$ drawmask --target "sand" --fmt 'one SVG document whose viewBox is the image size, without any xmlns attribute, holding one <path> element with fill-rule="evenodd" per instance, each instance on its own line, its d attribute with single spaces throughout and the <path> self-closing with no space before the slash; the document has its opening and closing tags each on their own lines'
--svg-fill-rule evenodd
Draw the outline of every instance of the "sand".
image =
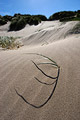
<svg viewBox="0 0 80 120">
<path fill-rule="evenodd" d="M 78 22 L 71 22 L 65 23 L 63 24 L 58 21 L 50 21 L 46 22 L 42 22 L 37 26 L 31 26 L 27 25 L 24 29 L 17 32 L 7 32 L 9 24 L 0 27 L 0 36 L 14 36 L 21 37 L 20 40 L 24 45 L 24 46 L 17 50 L 0 50 L 0 120 L 79 120 L 80 118 L 80 34 L 75 35 L 71 35 L 69 34 L 69 30 L 73 28 L 77 23 Z M 57 86 L 54 93 L 52 97 L 46 105 L 41 108 L 38 109 L 31 106 L 27 104 L 16 94 L 15 89 L 22 95 L 31 103 L 35 105 L 39 105 L 43 103 L 48 97 L 50 94 L 52 90 L 53 86 L 49 86 L 43 85 L 38 82 L 34 79 L 34 77 L 38 77 L 41 81 L 44 81 L 50 84 L 53 80 L 46 77 L 37 69 L 31 61 L 32 60 L 37 63 L 44 62 L 48 61 L 42 57 L 36 55 L 26 54 L 27 53 L 37 53 L 45 55 L 56 61 L 57 63 L 60 67 L 60 74 Z M 45 65 L 41 65 L 41 68 L 48 74 L 55 77 L 57 72 L 56 69 L 50 66 Z"/>
</svg>

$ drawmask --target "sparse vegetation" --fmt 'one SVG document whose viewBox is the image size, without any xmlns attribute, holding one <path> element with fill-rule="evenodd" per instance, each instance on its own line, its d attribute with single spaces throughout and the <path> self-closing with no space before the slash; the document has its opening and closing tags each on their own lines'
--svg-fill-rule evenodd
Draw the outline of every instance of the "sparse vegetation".
<svg viewBox="0 0 80 120">
<path fill-rule="evenodd" d="M 11 21 L 10 27 L 9 31 L 15 31 L 20 30 L 25 27 L 26 24 L 33 25 L 37 25 L 42 21 L 46 21 L 47 19 L 45 16 L 41 15 L 34 15 L 30 16 L 32 15 L 27 15 L 15 14 L 12 20 Z"/>
<path fill-rule="evenodd" d="M 10 15 L 1 16 L 0 14 L 0 25 L 4 25 L 9 21 L 11 21 L 11 23 L 9 27 L 9 31 L 17 31 L 22 29 L 27 25 L 25 24 L 33 25 L 37 25 L 42 21 L 46 21 L 59 20 L 60 22 L 75 21 L 80 21 L 80 10 L 76 11 L 63 11 L 55 13 L 48 18 L 50 19 L 47 19 L 47 17 L 43 15 L 37 15 L 23 14 L 17 13 L 19 14 L 14 14 L 14 16 L 8 16 Z"/>
<path fill-rule="evenodd" d="M 9 49 L 19 48 L 21 46 L 19 42 L 16 42 L 17 36 L 16 38 L 12 37 L 4 36 L 5 37 L 1 36 L 0 37 L 0 45 L 2 48 Z"/>
<path fill-rule="evenodd" d="M 13 16 L 7 16 L 9 15 L 1 16 L 0 14 L 0 26 L 3 25 L 7 24 L 8 21 L 11 21 L 12 17 Z"/>
<path fill-rule="evenodd" d="M 60 22 L 64 22 L 73 21 L 80 21 L 80 18 L 78 17 L 65 17 L 67 18 L 62 18 L 61 17 Z"/>
</svg>

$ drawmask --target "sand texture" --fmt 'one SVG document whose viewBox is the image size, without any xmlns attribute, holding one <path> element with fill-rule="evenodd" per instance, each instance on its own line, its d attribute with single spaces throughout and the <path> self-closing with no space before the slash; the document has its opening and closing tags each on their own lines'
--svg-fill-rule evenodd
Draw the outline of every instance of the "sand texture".
<svg viewBox="0 0 80 120">
<path fill-rule="evenodd" d="M 16 32 L 7 32 L 9 24 L 5 25 L 0 27 L 0 36 L 13 36 L 22 37 L 19 39 L 24 45 L 24 46 L 16 50 L 4 50 L 0 49 L 0 120 L 80 120 L 80 34 L 76 34 L 70 35 L 69 32 L 77 23 L 78 22 L 71 22 L 63 23 L 63 24 L 58 21 L 50 21 L 46 22 L 43 22 L 36 26 L 31 26 L 27 25 L 24 29 Z M 36 63 L 41 63 L 48 62 L 48 60 L 42 57 L 35 54 L 25 54 L 27 53 L 37 53 L 45 55 L 49 57 L 53 60 L 57 62 L 57 63 L 60 67 L 60 74 L 58 82 L 54 93 L 52 97 L 48 102 L 46 105 L 41 108 L 35 108 L 29 105 L 22 100 L 16 93 L 15 89 L 22 95 L 24 96 L 26 100 L 35 105 L 39 105 L 43 103 L 47 99 L 51 92 L 53 88 L 53 85 L 49 86 L 40 83 L 33 78 L 36 77 L 43 82 L 51 83 L 51 82 L 55 81 L 43 75 L 35 66 L 32 62 L 31 60 L 32 60 Z M 57 72 L 56 68 L 53 67 L 49 65 L 40 65 L 40 68 L 47 74 L 51 76 L 56 76 Z"/>
</svg>

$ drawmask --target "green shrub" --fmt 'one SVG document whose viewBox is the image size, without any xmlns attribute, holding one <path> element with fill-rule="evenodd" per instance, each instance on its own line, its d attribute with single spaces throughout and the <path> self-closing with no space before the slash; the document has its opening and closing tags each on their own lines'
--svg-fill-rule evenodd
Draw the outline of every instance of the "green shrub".
<svg viewBox="0 0 80 120">
<path fill-rule="evenodd" d="M 76 11 L 64 11 L 55 13 L 49 17 L 50 22 L 52 20 L 60 20 L 60 22 L 74 21 L 80 21 L 80 10 Z"/>
<path fill-rule="evenodd" d="M 38 25 L 40 22 L 41 21 L 36 18 L 33 19 L 33 24 L 36 25 Z"/>
<path fill-rule="evenodd" d="M 0 25 L 4 25 L 7 24 L 8 21 L 11 21 L 12 17 L 7 15 L 3 16 L 0 15 Z"/>
<path fill-rule="evenodd" d="M 61 17 L 60 22 L 64 22 L 71 21 L 75 19 L 75 17 L 64 17 L 66 18 L 62 18 Z"/>
<path fill-rule="evenodd" d="M 24 28 L 26 24 L 26 22 L 24 18 L 20 18 L 17 22 L 15 30 L 20 30 Z"/>
<path fill-rule="evenodd" d="M 49 20 L 59 20 L 63 18 L 74 17 L 75 16 L 75 12 L 71 11 L 61 11 L 63 12 L 58 12 L 54 14 L 49 17 Z"/>
<path fill-rule="evenodd" d="M 2 18 L 1 20 L 0 18 L 0 25 L 4 25 L 7 24 L 7 21 Z"/>
<path fill-rule="evenodd" d="M 36 18 L 38 18 L 38 20 L 44 21 L 48 21 L 47 20 L 46 16 L 42 15 L 34 15 L 31 17 Z"/>
<path fill-rule="evenodd" d="M 78 10 L 77 13 L 77 17 L 80 18 L 80 10 Z"/>
<path fill-rule="evenodd" d="M 77 14 L 77 17 L 80 18 L 80 14 Z"/>
<path fill-rule="evenodd" d="M 26 21 L 22 16 L 18 16 L 13 18 L 9 27 L 9 31 L 13 31 L 14 30 L 15 31 L 20 30 L 25 27 L 26 23 Z"/>
<path fill-rule="evenodd" d="M 14 14 L 13 18 L 16 17 L 21 16 L 21 14 L 19 13 L 15 14 Z"/>
<path fill-rule="evenodd" d="M 78 10 L 77 13 L 80 14 L 80 10 Z"/>
<path fill-rule="evenodd" d="M 64 22 L 73 21 L 80 21 L 80 17 L 68 17 L 60 19 L 60 22 Z"/>
<path fill-rule="evenodd" d="M 7 22 L 8 21 L 4 19 L 3 16 L 0 15 L 0 25 L 5 25 Z"/>
<path fill-rule="evenodd" d="M 12 21 L 9 27 L 9 31 L 13 31 L 14 30 L 15 31 L 16 30 L 17 20 L 12 20 Z"/>
<path fill-rule="evenodd" d="M 13 17 L 8 15 L 4 15 L 6 16 L 3 16 L 3 19 L 7 21 L 7 22 L 12 20 Z"/>
<path fill-rule="evenodd" d="M 26 24 L 33 25 L 38 25 L 41 21 L 40 17 L 39 17 L 35 15 L 34 16 L 26 15 L 15 14 L 14 16 L 16 17 L 13 17 L 11 23 L 9 27 L 9 31 L 15 31 L 20 30 L 24 28 Z"/>
<path fill-rule="evenodd" d="M 31 17 L 32 21 L 33 26 L 34 25 L 38 25 L 41 21 L 41 19 L 40 18 L 36 16 L 33 16 Z"/>
</svg>

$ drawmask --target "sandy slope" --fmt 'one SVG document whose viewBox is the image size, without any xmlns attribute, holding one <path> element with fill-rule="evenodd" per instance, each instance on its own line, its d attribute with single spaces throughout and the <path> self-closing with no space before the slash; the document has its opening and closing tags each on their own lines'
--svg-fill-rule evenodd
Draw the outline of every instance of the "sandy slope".
<svg viewBox="0 0 80 120">
<path fill-rule="evenodd" d="M 17 36 L 23 36 L 21 39 L 25 46 L 17 50 L 12 50 L 0 51 L 0 120 L 79 120 L 80 118 L 80 34 L 68 36 L 68 31 L 77 23 L 75 22 L 69 22 L 65 24 L 62 24 L 57 21 L 53 22 L 43 22 L 37 26 L 31 26 L 33 27 L 27 26 L 22 30 L 18 32 L 12 32 L 8 33 L 7 31 L 8 27 L 7 25 L 1 28 L 0 35 Z M 32 60 L 36 62 L 36 63 L 43 62 L 47 61 L 47 60 L 35 55 L 28 55 L 29 52 L 40 53 L 49 57 L 56 61 L 59 66 L 60 64 L 61 70 L 60 75 L 57 87 L 54 94 L 51 99 L 43 108 L 37 109 L 30 106 L 23 101 L 16 93 L 14 89 L 15 87 L 18 91 L 18 92 L 22 94 L 27 100 L 36 105 L 39 105 L 45 101 L 49 95 L 51 91 L 53 86 L 49 86 L 43 85 L 37 82 L 34 78 L 35 76 L 39 78 L 39 79 L 43 81 L 48 81 L 46 82 L 50 83 L 54 80 L 48 79 L 39 71 L 36 68 L 31 61 Z M 47 74 L 55 76 L 56 74 L 56 69 L 54 69 L 50 66 L 44 66 L 46 65 L 40 67 L 47 73 Z"/>
</svg>

